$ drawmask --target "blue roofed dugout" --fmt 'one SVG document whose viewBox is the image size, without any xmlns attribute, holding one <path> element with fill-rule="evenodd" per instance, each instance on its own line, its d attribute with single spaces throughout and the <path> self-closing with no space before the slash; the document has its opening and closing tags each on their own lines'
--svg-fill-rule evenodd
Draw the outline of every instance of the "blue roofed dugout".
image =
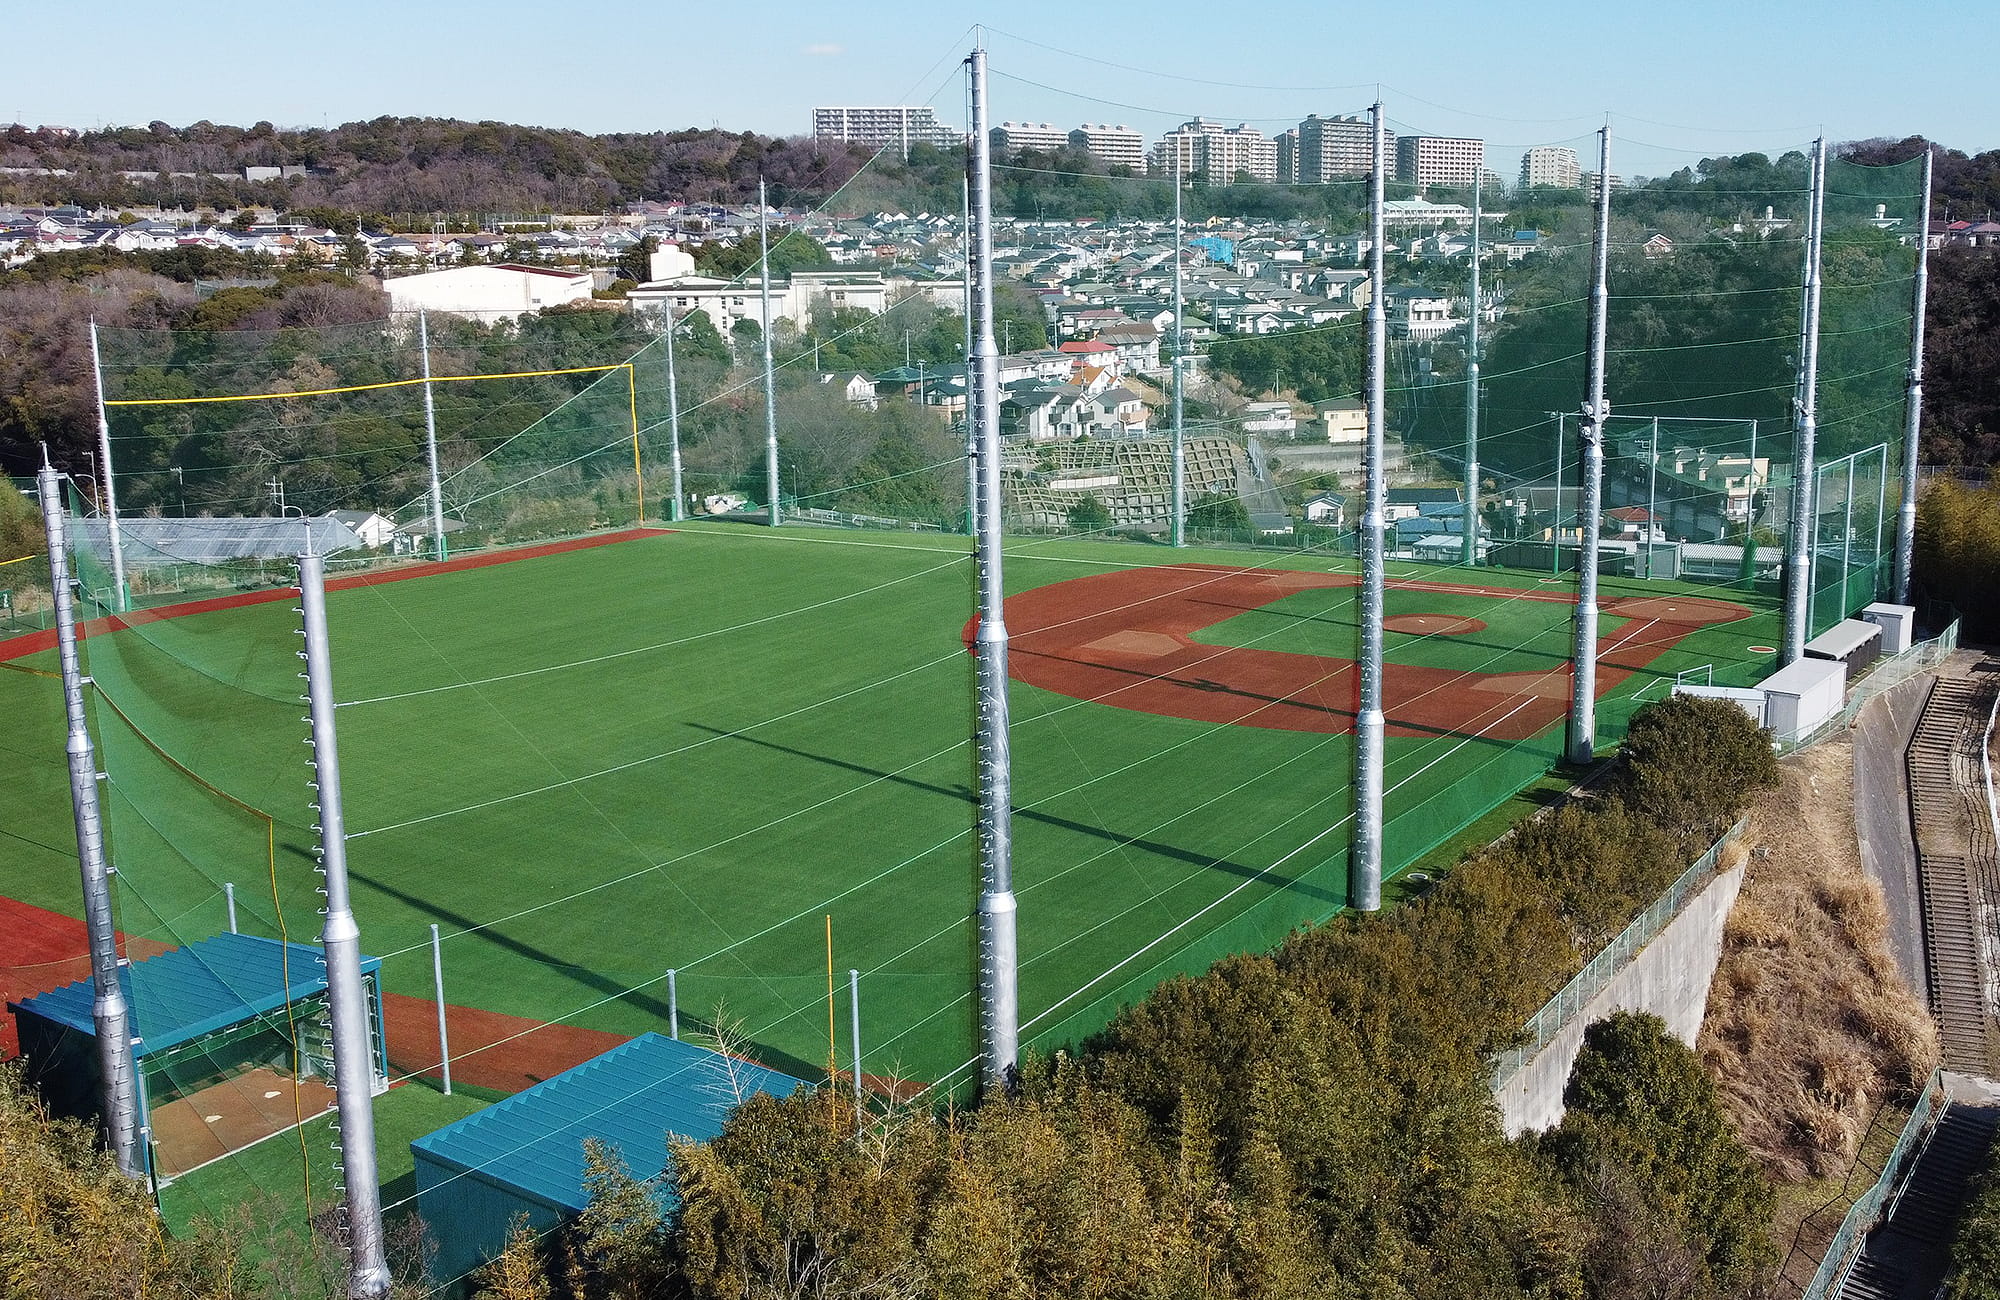
<svg viewBox="0 0 2000 1300">
<path fill-rule="evenodd" d="M 545 1231 L 586 1208 L 584 1143 L 594 1137 L 614 1149 L 634 1178 L 656 1179 L 666 1171 L 668 1134 L 699 1140 L 714 1138 L 740 1103 L 755 1092 L 785 1097 L 805 1084 L 764 1067 L 651 1032 L 412 1143 L 420 1211 L 438 1251 L 431 1264 L 433 1278 L 452 1287 L 503 1249 L 515 1218 L 524 1214 L 534 1230 Z"/>
<path fill-rule="evenodd" d="M 222 933 L 121 966 L 117 973 L 130 1010 L 142 1105 L 155 1173 L 165 1176 L 192 1166 L 182 1153 L 160 1149 L 154 1114 L 170 1103 L 224 1088 L 246 1071 L 267 1070 L 282 1077 L 332 1078 L 323 953 L 318 947 L 235 933 Z M 54 1113 L 100 1122 L 100 1068 L 94 1042 L 93 984 L 85 979 L 8 1004 L 38 1088 Z M 379 986 L 380 958 L 361 959 L 376 1091 L 385 1086 L 387 1067 Z"/>
</svg>

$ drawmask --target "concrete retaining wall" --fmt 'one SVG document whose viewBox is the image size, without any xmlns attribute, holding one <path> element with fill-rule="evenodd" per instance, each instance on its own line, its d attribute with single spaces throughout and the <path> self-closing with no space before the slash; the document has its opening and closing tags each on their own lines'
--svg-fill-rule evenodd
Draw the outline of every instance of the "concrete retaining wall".
<svg viewBox="0 0 2000 1300">
<path fill-rule="evenodd" d="M 1507 1076 L 1495 1079 L 1494 1093 L 1509 1137 L 1550 1128 L 1561 1121 L 1564 1111 L 1562 1094 L 1588 1025 L 1620 1011 L 1646 1012 L 1661 1017 L 1673 1035 L 1692 1047 L 1702 1022 L 1709 988 L 1719 960 L 1723 930 L 1742 884 L 1742 866 L 1719 872 L 1713 882 L 1693 897 L 1658 936 L 1612 977 L 1608 985 L 1555 1033 L 1549 1044 Z"/>
</svg>

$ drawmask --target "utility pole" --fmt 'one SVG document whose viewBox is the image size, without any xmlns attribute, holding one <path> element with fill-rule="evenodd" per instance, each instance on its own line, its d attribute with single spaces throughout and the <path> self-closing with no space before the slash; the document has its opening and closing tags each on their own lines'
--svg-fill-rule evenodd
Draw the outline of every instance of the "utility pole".
<svg viewBox="0 0 2000 1300">
<path fill-rule="evenodd" d="M 1355 834 L 1349 872 L 1348 903 L 1355 911 L 1372 912 L 1381 907 L 1383 840 L 1383 751 L 1385 724 L 1382 703 L 1386 488 L 1384 459 L 1386 404 L 1386 321 L 1384 305 L 1385 160 L 1382 137 L 1383 107 L 1378 100 L 1371 109 L 1372 155 L 1370 217 L 1370 299 L 1367 315 L 1367 425 L 1364 458 L 1364 505 L 1359 524 L 1358 548 L 1361 560 L 1359 702 L 1356 725 Z"/>
<path fill-rule="evenodd" d="M 121 612 L 129 610 L 129 593 L 115 487 L 115 475 L 97 327 L 93 316 L 89 328 L 98 422 L 99 456 L 101 463 L 100 493 L 103 509 L 107 519 L 112 563 L 115 607 Z"/>
<path fill-rule="evenodd" d="M 1184 412 L 1183 252 L 1184 238 L 1182 203 L 1182 176 L 1177 151 L 1174 172 L 1174 215 L 1171 464 L 1172 468 L 1170 541 L 1175 548 L 1185 546 L 1186 487 Z"/>
<path fill-rule="evenodd" d="M 677 326 L 670 301 L 663 305 L 666 315 L 665 352 L 670 454 L 671 496 L 670 522 L 682 522 L 685 518 L 685 500 L 680 432 L 680 414 L 678 400 L 676 367 L 674 355 L 674 336 Z"/>
<path fill-rule="evenodd" d="M 1916 518 L 1917 477 L 1923 393 L 1923 352 L 1925 343 L 1929 213 L 1932 199 L 1932 150 L 1926 140 L 1921 204 L 1917 224 L 1919 240 L 1913 297 L 1911 357 L 1908 370 L 1904 435 L 1902 449 L 1902 487 L 1897 526 L 1894 598 L 1898 604 L 1909 604 Z"/>
<path fill-rule="evenodd" d="M 975 224 L 976 280 L 980 309 L 973 351 L 978 373 L 976 419 L 980 466 L 980 506 L 978 512 L 978 628 L 975 641 L 977 681 L 976 738 L 978 799 L 978 849 L 981 874 L 978 915 L 981 1088 L 995 1095 L 1012 1087 L 1019 1057 L 1019 1012 L 1016 924 L 1017 902 L 1012 887 L 1010 711 L 1008 695 L 1008 637 L 1003 614 L 998 361 L 993 328 L 990 137 L 987 128 L 987 68 L 983 45 L 970 54 L 971 164 L 970 190 Z"/>
<path fill-rule="evenodd" d="M 326 901 L 322 939 L 333 1052 L 350 1271 L 348 1293 L 351 1300 L 381 1300 L 390 1293 L 391 1281 L 386 1262 L 372 1107 L 375 1060 L 369 1029 L 369 1012 L 360 964 L 359 934 L 349 895 L 330 648 L 324 593 L 324 557 L 308 551 L 297 558 L 306 671 L 311 777 L 320 834 L 319 861 Z"/>
<path fill-rule="evenodd" d="M 774 323 L 771 312 L 769 247 L 764 180 L 759 180 L 759 215 L 762 336 L 763 383 L 765 404 L 768 523 L 774 528 L 781 524 L 778 439 L 775 406 L 775 384 L 771 337 Z"/>
<path fill-rule="evenodd" d="M 1469 277 L 1469 299 L 1468 342 L 1466 362 L 1466 396 L 1465 505 L 1462 559 L 1467 566 L 1477 565 L 1479 559 L 1477 535 L 1479 513 L 1480 473 L 1478 454 L 1480 361 L 1481 267 L 1481 176 L 1476 171 L 1473 191 L 1471 255 Z"/>
<path fill-rule="evenodd" d="M 1815 570 L 1817 492 L 1815 448 L 1817 425 L 1816 400 L 1821 288 L 1821 251 L 1825 174 L 1825 141 L 1815 140 L 1804 259 L 1801 323 L 1800 367 L 1794 406 L 1794 443 L 1792 496 L 1786 555 L 1786 588 L 1781 666 L 1803 657 L 1805 642 L 1810 639 L 1811 601 Z"/>
<path fill-rule="evenodd" d="M 66 748 L 94 994 L 92 1012 L 100 1077 L 100 1097 L 109 1149 L 120 1172 L 132 1180 L 146 1178 L 145 1119 L 140 1102 L 129 1010 L 118 972 L 123 963 L 117 952 L 109 867 L 105 854 L 94 747 L 88 728 L 79 656 L 74 597 L 69 574 L 65 511 L 60 480 L 47 459 L 38 473 L 38 492 L 44 519 L 67 727 Z"/>
<path fill-rule="evenodd" d="M 420 349 L 422 362 L 423 391 L 429 483 L 428 491 L 430 520 L 434 542 L 434 555 L 439 561 L 447 558 L 447 546 L 444 525 L 436 432 L 436 425 L 430 356 L 428 348 L 427 313 L 420 309 L 419 314 Z"/>
<path fill-rule="evenodd" d="M 1579 545 L 1578 591 L 1574 614 L 1573 679 L 1566 756 L 1572 764 L 1586 764 L 1594 760 L 1596 663 L 1598 647 L 1598 573 L 1604 434 L 1609 411 L 1605 390 L 1610 184 L 1610 127 L 1600 128 L 1600 159 L 1589 343 L 1588 392 L 1579 427 L 1580 458 Z"/>
</svg>

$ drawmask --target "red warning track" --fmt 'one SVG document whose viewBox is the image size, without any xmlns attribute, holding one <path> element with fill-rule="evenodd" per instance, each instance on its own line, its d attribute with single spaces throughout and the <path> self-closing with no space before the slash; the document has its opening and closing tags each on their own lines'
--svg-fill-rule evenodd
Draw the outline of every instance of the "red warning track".
<svg viewBox="0 0 2000 1300">
<path fill-rule="evenodd" d="M 6 964 L 0 964 L 0 1002 L 13 1002 L 90 977 L 87 932 L 83 921 L 6 897 L 0 897 L 0 934 L 6 937 Z M 117 937 L 118 950 L 136 961 L 164 951 L 169 946 L 145 939 L 129 939 L 121 933 Z M 11 1014 L 0 1020 L 0 1060 L 18 1053 L 15 1024 Z"/>
<path fill-rule="evenodd" d="M 1351 733 L 1358 704 L 1358 668 L 1350 659 L 1198 644 L 1192 635 L 1238 614 L 1259 609 L 1299 590 L 1358 586 L 1354 575 L 1177 564 L 1107 572 L 1030 590 L 1007 599 L 1010 676 L 1044 689 L 1121 708 L 1199 721 L 1328 734 Z M 1515 741 L 1532 737 L 1564 717 L 1571 688 L 1571 671 L 1482 673 L 1386 663 L 1382 688 L 1389 736 L 1452 733 Z M 1751 610 L 1725 601 L 1679 596 L 1614 599 L 1604 612 L 1630 621 L 1602 639 L 1597 686 L 1600 697 L 1702 626 L 1750 617 Z M 1391 582 L 1399 590 L 1573 603 L 1570 594 L 1431 582 Z"/>
<path fill-rule="evenodd" d="M 636 528 L 523 547 L 483 552 L 443 561 L 423 562 L 332 578 L 326 583 L 328 590 L 337 591 L 452 573 L 667 534 L 670 529 Z M 282 587 L 190 601 L 86 621 L 79 629 L 85 638 L 138 625 L 215 611 L 296 599 L 296 589 Z M 0 660 L 18 658 L 53 649 L 57 643 L 55 630 L 48 629 L 0 641 Z"/>
</svg>

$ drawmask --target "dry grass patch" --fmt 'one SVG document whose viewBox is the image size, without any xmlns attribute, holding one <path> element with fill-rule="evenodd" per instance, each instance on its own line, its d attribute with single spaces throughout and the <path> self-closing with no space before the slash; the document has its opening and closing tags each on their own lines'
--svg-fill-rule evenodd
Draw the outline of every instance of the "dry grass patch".
<svg viewBox="0 0 2000 1300">
<path fill-rule="evenodd" d="M 1741 896 L 1730 921 L 1698 1046 L 1742 1137 L 1769 1176 L 1783 1184 L 1841 1176 L 1852 1166 L 1871 1119 L 1885 1102 L 1919 1088 L 1939 1058 L 1935 1027 L 1919 999 L 1903 983 L 1888 945 L 1888 920 L 1879 889 L 1861 868 L 1852 811 L 1852 749 L 1837 741 L 1784 761 L 1779 789 L 1761 795 L 1751 808 L 1746 843 L 1753 848 Z"/>
</svg>

